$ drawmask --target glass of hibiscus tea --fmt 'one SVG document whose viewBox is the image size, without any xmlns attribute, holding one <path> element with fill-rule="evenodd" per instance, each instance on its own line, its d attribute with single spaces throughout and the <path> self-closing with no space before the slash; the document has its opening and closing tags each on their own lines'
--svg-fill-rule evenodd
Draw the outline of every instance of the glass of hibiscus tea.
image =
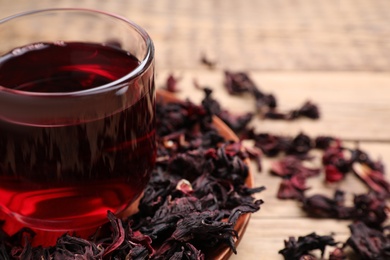
<svg viewBox="0 0 390 260">
<path fill-rule="evenodd" d="M 58 236 L 66 232 L 73 232 L 85 236 L 107 221 L 108 210 L 118 215 L 128 212 L 142 193 L 149 179 L 156 157 L 155 121 L 154 48 L 150 38 L 144 29 L 130 21 L 118 16 L 99 11 L 83 9 L 46 9 L 19 14 L 0 20 L 0 219 L 5 220 L 3 228 L 10 236 L 24 226 L 37 232 L 36 241 L 44 245 L 54 244 Z"/>
</svg>

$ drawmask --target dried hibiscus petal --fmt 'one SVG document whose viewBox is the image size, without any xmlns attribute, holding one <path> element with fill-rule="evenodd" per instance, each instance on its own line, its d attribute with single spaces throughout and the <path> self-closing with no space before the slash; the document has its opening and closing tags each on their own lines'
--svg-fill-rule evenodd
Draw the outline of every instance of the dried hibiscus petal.
<svg viewBox="0 0 390 260">
<path fill-rule="evenodd" d="M 52 254 L 53 259 L 74 259 L 74 255 L 78 255 L 82 258 L 87 259 L 102 259 L 103 257 L 104 249 L 100 248 L 95 244 L 83 239 L 75 237 L 65 234 L 57 240 L 57 242 L 55 250 Z"/>
<path fill-rule="evenodd" d="M 111 223 L 113 231 L 112 236 L 112 242 L 107 246 L 106 247 L 103 256 L 106 256 L 116 249 L 124 242 L 125 238 L 125 231 L 122 225 L 122 221 L 120 219 L 116 218 L 112 212 L 108 212 L 108 218 Z"/>
<path fill-rule="evenodd" d="M 351 165 L 350 160 L 347 160 L 344 155 L 343 149 L 338 142 L 335 146 L 328 146 L 325 150 L 322 158 L 322 162 L 325 168 L 325 180 L 328 182 L 338 182 L 345 178 L 346 175 L 350 170 Z"/>
<path fill-rule="evenodd" d="M 354 213 L 353 215 L 354 219 L 364 222 L 367 226 L 378 229 L 381 229 L 382 224 L 387 220 L 387 216 L 389 209 L 386 203 L 386 197 L 376 193 L 372 192 L 371 193 L 365 194 L 356 195 L 353 202 L 354 204 Z"/>
<path fill-rule="evenodd" d="M 262 155 L 263 155 L 262 151 L 258 148 L 253 146 L 254 147 L 245 146 L 244 148 L 246 153 L 248 154 L 248 158 L 249 158 L 254 161 L 255 161 L 257 168 L 258 172 L 261 172 L 262 170 Z"/>
<path fill-rule="evenodd" d="M 233 226 L 235 225 L 239 217 L 243 214 L 249 213 L 253 213 L 259 210 L 260 209 L 260 205 L 264 203 L 263 202 L 262 200 L 257 200 L 257 201 L 249 203 L 243 203 L 242 205 L 238 206 L 232 210 L 228 219 L 228 222 L 233 224 Z"/>
<path fill-rule="evenodd" d="M 318 119 L 320 116 L 319 110 L 318 106 L 309 101 L 305 103 L 300 107 L 300 108 L 292 110 L 288 112 L 280 112 L 275 109 L 271 109 L 268 111 L 264 113 L 264 118 L 272 119 L 277 120 L 293 120 L 302 117 L 306 117 L 312 119 Z"/>
<path fill-rule="evenodd" d="M 251 94 L 254 98 L 256 102 L 256 110 L 261 112 L 265 109 L 270 108 L 276 108 L 277 104 L 276 98 L 271 94 L 267 94 L 262 92 L 259 88 L 252 80 L 247 73 L 243 72 L 237 72 L 225 71 L 225 77 L 224 84 L 226 88 L 230 94 L 238 94 L 247 93 Z"/>
<path fill-rule="evenodd" d="M 300 236 L 297 241 L 294 237 L 289 237 L 289 239 L 284 241 L 286 247 L 278 252 L 283 255 L 285 260 L 297 260 L 302 259 L 301 257 L 306 255 L 310 255 L 310 251 L 318 249 L 321 251 L 321 257 L 323 257 L 325 250 L 326 246 L 336 246 L 337 244 L 332 236 L 321 236 L 314 233 L 312 233 L 305 236 Z"/>
<path fill-rule="evenodd" d="M 343 260 L 347 259 L 347 255 L 344 252 L 343 248 L 336 247 L 329 255 L 329 260 Z"/>
<path fill-rule="evenodd" d="M 253 92 L 255 88 L 257 88 L 255 84 L 249 77 L 247 73 L 243 72 L 236 72 L 236 73 L 229 71 L 225 71 L 224 85 L 230 94 L 239 94 L 247 92 Z"/>
<path fill-rule="evenodd" d="M 216 245 L 220 241 L 221 241 L 229 245 L 230 248 L 236 253 L 235 245 L 234 240 L 237 236 L 237 234 L 232 223 L 226 222 L 221 221 L 221 214 L 217 211 L 205 211 L 201 212 L 194 212 L 189 214 L 184 218 L 177 222 L 176 230 L 172 234 L 171 238 L 178 241 L 183 242 L 193 241 L 195 244 L 200 242 L 207 246 L 212 247 Z"/>
<path fill-rule="evenodd" d="M 358 256 L 362 259 L 375 259 L 382 260 L 390 259 L 390 237 L 386 236 L 380 231 L 367 227 L 364 223 L 360 222 L 356 222 L 349 226 L 351 234 L 346 243 L 346 245 L 350 246 Z"/>
<path fill-rule="evenodd" d="M 390 184 L 385 178 L 384 174 L 381 172 L 377 170 L 373 169 L 368 165 L 364 163 L 359 163 L 357 162 L 352 165 L 352 169 L 355 174 L 372 190 L 380 194 L 389 194 L 390 192 Z"/>
<path fill-rule="evenodd" d="M 252 119 L 254 114 L 250 113 L 246 113 L 241 115 L 234 115 L 226 110 L 221 110 L 218 116 L 221 120 L 225 122 L 235 133 L 239 133 L 243 131 L 247 126 Z"/>
<path fill-rule="evenodd" d="M 264 113 L 263 117 L 267 119 L 280 120 L 287 120 L 288 116 L 286 113 L 279 112 L 275 108 Z"/>
<path fill-rule="evenodd" d="M 216 115 L 230 127 L 233 131 L 237 133 L 243 131 L 251 120 L 253 116 L 252 112 L 241 115 L 234 115 L 227 111 L 222 108 L 219 102 L 212 98 L 212 90 L 209 88 L 203 88 L 205 95 L 204 99 L 202 100 L 202 104 L 204 108 L 205 108 L 209 115 Z"/>
<path fill-rule="evenodd" d="M 159 249 L 156 253 L 151 259 L 156 260 L 163 260 L 167 259 L 178 260 L 184 259 L 189 260 L 204 260 L 205 258 L 204 253 L 199 250 L 193 245 L 190 243 L 182 243 L 178 241 L 172 240 L 167 240 Z"/>
<path fill-rule="evenodd" d="M 340 146 L 340 142 L 342 142 L 338 139 L 330 136 L 319 136 L 314 139 L 315 146 L 314 144 L 315 148 L 325 150 L 331 146 Z"/>
<path fill-rule="evenodd" d="M 256 133 L 252 130 L 246 131 L 244 136 L 245 138 L 254 140 L 254 143 L 255 147 L 259 148 L 266 156 L 271 157 L 277 156 L 280 153 L 286 151 L 290 144 L 291 140 L 290 138 L 274 135 L 266 133 Z"/>
<path fill-rule="evenodd" d="M 215 68 L 215 67 L 217 63 L 216 61 L 213 61 L 208 58 L 205 54 L 206 53 L 202 53 L 200 60 L 201 63 L 205 65 L 209 68 L 211 69 Z"/>
<path fill-rule="evenodd" d="M 305 185 L 305 178 L 301 176 L 297 175 L 294 175 L 294 176 L 288 179 L 283 179 L 281 183 L 280 184 L 277 194 L 277 198 L 282 199 L 287 199 L 302 200 L 304 197 L 304 191 L 308 189 Z"/>
<path fill-rule="evenodd" d="M 266 155 L 270 157 L 277 156 L 278 154 L 283 152 L 289 155 L 293 155 L 300 156 L 304 158 L 311 149 L 313 149 L 313 145 L 310 137 L 302 133 L 299 134 L 293 138 L 274 135 L 266 133 L 256 133 L 252 130 L 248 130 L 243 137 L 254 140 L 255 146 L 261 149 L 264 153 Z"/>
<path fill-rule="evenodd" d="M 165 89 L 170 92 L 175 93 L 175 92 L 179 92 L 178 84 L 179 78 L 174 76 L 175 75 L 171 74 L 167 77 Z"/>
<path fill-rule="evenodd" d="M 302 133 L 300 133 L 295 137 L 293 138 L 286 151 L 287 154 L 300 155 L 304 155 L 308 153 L 312 148 L 312 145 L 310 137 Z"/>
<path fill-rule="evenodd" d="M 318 119 L 320 116 L 319 110 L 318 106 L 309 101 L 307 101 L 299 108 L 290 112 L 290 117 L 287 119 L 293 119 L 301 117 L 306 117 L 312 119 Z"/>
<path fill-rule="evenodd" d="M 346 219 L 350 219 L 353 217 L 354 211 L 353 207 L 348 207 L 344 205 L 344 192 L 337 190 L 335 193 L 333 198 L 329 198 L 323 195 L 317 194 L 307 197 L 303 201 L 303 209 L 311 216 L 316 217 L 327 218 Z"/>
<path fill-rule="evenodd" d="M 325 179 L 326 181 L 331 183 L 334 182 L 338 182 L 342 180 L 344 178 L 345 174 L 346 173 L 341 172 L 335 165 L 325 165 Z"/>
<path fill-rule="evenodd" d="M 179 153 L 173 156 L 170 160 L 168 164 L 168 171 L 172 174 L 178 176 L 182 179 L 183 178 L 191 182 L 198 177 L 203 174 L 203 171 L 208 168 L 206 167 L 207 162 L 203 153 L 199 150 L 195 150 L 193 151 L 189 151 L 185 153 Z"/>
<path fill-rule="evenodd" d="M 333 199 L 327 197 L 319 194 L 307 197 L 303 200 L 303 209 L 311 216 L 316 217 L 342 219 L 349 219 L 363 222 L 370 227 L 381 229 L 382 224 L 386 221 L 389 209 L 386 203 L 385 197 L 372 192 L 367 194 L 354 195 L 353 206 L 345 206 L 344 196 L 344 192 L 338 190 L 336 191 Z"/>
<path fill-rule="evenodd" d="M 286 177 L 296 175 L 300 175 L 306 178 L 309 177 L 316 176 L 320 173 L 320 169 L 318 168 L 310 168 L 303 165 L 303 161 L 299 158 L 295 156 L 287 156 L 282 159 L 274 162 L 273 162 L 271 166 L 271 173 L 277 175 L 281 177 Z"/>
</svg>

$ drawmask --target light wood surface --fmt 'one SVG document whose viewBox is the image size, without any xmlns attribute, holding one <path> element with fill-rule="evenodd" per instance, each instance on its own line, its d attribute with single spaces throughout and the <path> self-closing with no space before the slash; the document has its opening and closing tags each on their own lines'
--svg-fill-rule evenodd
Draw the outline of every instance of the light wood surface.
<svg viewBox="0 0 390 260">
<path fill-rule="evenodd" d="M 313 137 L 320 135 L 330 135 L 342 138 L 349 147 L 359 147 L 367 152 L 375 159 L 382 159 L 385 165 L 390 165 L 390 128 L 390 75 L 386 74 L 360 73 L 286 73 L 280 72 L 276 73 L 254 72 L 250 75 L 264 90 L 272 92 L 278 97 L 281 104 L 281 109 L 286 109 L 298 106 L 308 98 L 320 106 L 322 118 L 316 121 L 302 119 L 292 122 L 279 122 L 268 120 L 255 119 L 252 123 L 257 132 L 266 132 L 280 135 L 293 136 L 301 131 Z M 266 201 L 260 211 L 253 214 L 244 236 L 238 248 L 238 255 L 233 255 L 230 259 L 284 259 L 278 252 L 283 246 L 283 241 L 290 236 L 298 237 L 315 231 L 320 235 L 328 235 L 334 232 L 336 240 L 344 242 L 348 237 L 349 231 L 347 227 L 350 222 L 335 220 L 322 220 L 308 218 L 295 201 L 283 201 L 276 199 L 280 178 L 269 175 L 270 163 L 276 159 L 263 158 L 263 171 L 259 172 L 253 163 L 252 168 L 256 186 L 266 185 L 267 190 L 255 196 Z M 197 103 L 203 98 L 203 92 L 193 87 L 192 81 L 195 77 L 201 85 L 208 86 L 214 90 L 215 98 L 221 101 L 223 107 L 235 113 L 242 113 L 248 111 L 253 111 L 254 104 L 251 99 L 229 96 L 222 84 L 223 75 L 222 71 L 186 71 L 179 74 L 182 78 L 179 84 L 182 89 L 177 95 L 181 98 L 188 98 Z M 354 176 L 350 174 L 342 183 L 335 185 L 325 185 L 322 176 L 307 180 L 310 188 L 307 195 L 318 193 L 332 196 L 336 188 L 342 189 L 346 192 L 347 200 L 351 201 L 353 194 L 359 194 L 367 191 L 365 186 Z M 157 82 L 160 87 L 164 85 L 167 72 L 160 71 Z M 320 154 L 314 153 L 317 157 L 312 166 L 320 166 Z"/>
<path fill-rule="evenodd" d="M 203 96 L 202 92 L 193 87 L 193 79 L 197 79 L 200 85 L 210 87 L 224 108 L 237 113 L 254 110 L 253 99 L 229 96 L 223 87 L 223 69 L 245 70 L 264 91 L 273 93 L 278 97 L 281 110 L 297 107 L 308 99 L 320 105 L 321 119 L 317 121 L 299 120 L 292 122 L 278 122 L 256 118 L 252 123 L 257 131 L 288 135 L 293 135 L 301 131 L 313 137 L 320 135 L 330 135 L 340 137 L 353 147 L 357 145 L 371 154 L 373 158 L 382 158 L 386 166 L 390 164 L 390 30 L 389 17 L 390 1 L 383 0 L 313 1 L 308 0 L 290 1 L 275 0 L 221 1 L 185 1 L 173 0 L 151 1 L 100 1 L 90 0 L 30 1 L 24 0 L 14 1 L 0 0 L 0 17 L 23 11 L 38 8 L 61 7 L 80 7 L 100 9 L 126 16 L 146 28 L 154 40 L 156 48 L 157 85 L 162 88 L 169 72 L 181 77 L 179 84 L 181 91 L 176 96 L 199 102 Z M 314 231 L 321 235 L 335 234 L 337 240 L 344 241 L 348 236 L 347 221 L 308 219 L 295 202 L 277 200 L 276 193 L 280 180 L 268 173 L 271 160 L 263 158 L 264 170 L 260 173 L 252 166 L 256 186 L 265 185 L 268 189 L 257 196 L 266 202 L 260 211 L 253 215 L 246 232 L 238 248 L 238 254 L 230 259 L 282 259 L 278 252 L 283 246 L 283 240 L 291 236 L 305 235 Z M 309 180 L 310 192 L 332 194 L 335 187 L 326 186 L 321 177 Z M 351 195 L 365 190 L 364 186 L 352 176 L 339 185 Z M 202 52 L 219 62 L 215 70 L 209 70 L 200 64 L 199 59 Z"/>
</svg>

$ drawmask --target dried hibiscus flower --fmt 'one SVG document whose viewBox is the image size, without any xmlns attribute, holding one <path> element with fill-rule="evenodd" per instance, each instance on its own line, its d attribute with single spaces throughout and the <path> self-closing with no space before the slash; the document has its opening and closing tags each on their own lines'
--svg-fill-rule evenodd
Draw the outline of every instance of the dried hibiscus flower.
<svg viewBox="0 0 390 260">
<path fill-rule="evenodd" d="M 313 149 L 313 144 L 311 138 L 305 134 L 300 133 L 293 138 L 289 137 L 274 135 L 267 133 L 255 133 L 253 129 L 248 129 L 243 136 L 243 138 L 250 139 L 254 140 L 255 146 L 261 149 L 266 156 L 273 157 L 279 155 L 280 153 L 284 153 L 289 155 L 293 155 L 305 157 L 310 150 Z"/>
<path fill-rule="evenodd" d="M 288 179 L 283 179 L 281 183 L 280 184 L 277 194 L 277 198 L 282 199 L 288 199 L 299 200 L 299 201 L 303 200 L 304 196 L 304 191 L 308 189 L 305 184 L 305 178 L 301 176 L 295 175 Z"/>
<path fill-rule="evenodd" d="M 344 152 L 344 148 L 342 147 L 340 142 L 337 142 L 332 145 L 328 144 L 325 149 L 323 155 L 322 160 L 325 170 L 325 180 L 328 182 L 338 182 L 345 178 L 345 176 L 350 170 L 350 160 L 346 159 Z"/>
<path fill-rule="evenodd" d="M 312 119 L 318 119 L 320 116 L 320 114 L 318 106 L 309 101 L 306 101 L 300 108 L 292 110 L 288 112 L 280 112 L 275 109 L 272 109 L 264 113 L 264 118 L 272 119 L 277 120 L 292 120 L 297 119 L 301 117 L 304 117 Z"/>
<path fill-rule="evenodd" d="M 285 157 L 272 163 L 271 168 L 271 173 L 278 176 L 283 177 L 289 177 L 294 175 L 298 175 L 303 177 L 306 178 L 316 176 L 320 174 L 320 169 L 318 168 L 312 168 L 308 167 L 303 164 L 304 161 L 299 158 L 295 156 L 287 156 Z"/>
<path fill-rule="evenodd" d="M 372 190 L 380 194 L 387 195 L 389 195 L 390 191 L 390 184 L 386 179 L 384 173 L 379 170 L 374 169 L 369 166 L 369 164 L 363 163 L 357 163 L 357 162 L 352 164 L 352 169 L 355 174 Z"/>
<path fill-rule="evenodd" d="M 314 139 L 315 146 L 314 144 L 314 146 L 315 148 L 324 150 L 331 146 L 340 146 L 341 141 L 339 139 L 329 136 L 319 136 Z"/>
<path fill-rule="evenodd" d="M 305 236 L 300 236 L 297 241 L 294 237 L 289 237 L 289 239 L 284 241 L 286 247 L 278 252 L 283 255 L 286 260 L 314 259 L 317 258 L 311 258 L 310 251 L 317 250 L 317 249 L 321 251 L 321 257 L 325 256 L 324 255 L 325 249 L 328 246 L 336 246 L 337 244 L 332 236 L 321 236 L 314 233 L 312 233 Z"/>
<path fill-rule="evenodd" d="M 287 150 L 291 141 L 291 139 L 290 138 L 274 135 L 267 133 L 256 133 L 251 129 L 245 132 L 244 138 L 254 140 L 255 146 L 260 149 L 265 155 L 269 157 L 273 157 L 279 155 L 279 153 L 283 152 Z"/>
<path fill-rule="evenodd" d="M 386 221 L 387 217 L 388 209 L 385 198 L 373 192 L 366 194 L 355 195 L 353 201 L 353 206 L 346 206 L 345 203 L 344 192 L 337 190 L 335 193 L 333 199 L 319 194 L 304 198 L 303 203 L 303 209 L 311 216 L 316 217 L 342 219 L 349 219 L 363 222 L 370 227 L 381 229 L 382 224 Z"/>
<path fill-rule="evenodd" d="M 178 92 L 180 91 L 178 85 L 179 80 L 180 82 L 180 78 L 176 77 L 172 74 L 170 74 L 167 79 L 165 89 L 168 91 L 173 93 Z"/>
<path fill-rule="evenodd" d="M 239 133 L 245 129 L 253 117 L 253 113 L 246 113 L 242 115 L 235 115 L 222 108 L 219 102 L 212 97 L 212 90 L 206 87 L 207 88 L 203 88 L 205 95 L 204 99 L 202 101 L 202 106 L 205 108 L 209 115 L 216 115 L 230 127 L 235 133 Z"/>
<path fill-rule="evenodd" d="M 354 204 L 354 210 L 353 219 L 360 221 L 364 223 L 368 226 L 372 228 L 381 229 L 382 225 L 387 219 L 387 214 L 389 213 L 389 209 L 387 205 L 386 198 L 385 196 L 373 192 L 369 192 L 371 193 L 365 194 L 355 195 L 353 202 Z"/>
<path fill-rule="evenodd" d="M 207 57 L 205 53 L 202 53 L 201 55 L 200 62 L 204 65 L 208 67 L 210 69 L 214 69 L 216 66 L 217 62 L 213 60 L 211 60 Z"/>
<path fill-rule="evenodd" d="M 343 260 L 347 259 L 347 256 L 344 251 L 343 248 L 336 247 L 332 252 L 330 252 L 329 256 L 329 260 Z"/>
<path fill-rule="evenodd" d="M 234 95 L 239 94 L 248 93 L 253 96 L 256 102 L 256 112 L 266 111 L 271 108 L 275 108 L 277 105 L 275 97 L 271 94 L 267 94 L 260 90 L 260 89 L 252 80 L 247 73 L 243 72 L 237 72 L 225 71 L 225 77 L 224 84 L 229 93 Z"/>
<path fill-rule="evenodd" d="M 305 102 L 302 106 L 297 109 L 294 109 L 288 112 L 284 113 L 277 111 L 277 100 L 273 94 L 264 93 L 255 83 L 249 76 L 246 72 L 239 72 L 225 71 L 225 75 L 224 84 L 227 90 L 230 94 L 235 95 L 246 93 L 250 94 L 255 100 L 256 108 L 256 112 L 261 114 L 263 118 L 274 119 L 293 120 L 302 117 L 313 119 L 318 119 L 320 115 L 318 106 L 313 103 L 309 101 Z"/>
<path fill-rule="evenodd" d="M 347 241 L 346 245 L 350 246 L 358 256 L 362 259 L 374 259 L 383 260 L 390 259 L 390 238 L 384 234 L 380 231 L 367 227 L 364 223 L 360 222 L 356 222 L 349 226 L 351 233 L 351 235 Z"/>
<path fill-rule="evenodd" d="M 346 219 L 350 219 L 353 217 L 354 209 L 351 207 L 345 207 L 344 192 L 337 190 L 335 193 L 333 198 L 329 198 L 325 196 L 318 194 L 307 197 L 303 200 L 303 209 L 311 216 L 316 217 L 327 218 Z"/>
<path fill-rule="evenodd" d="M 306 179 L 310 177 L 316 176 L 320 173 L 320 169 L 314 168 L 310 168 L 303 165 L 302 159 L 295 156 L 287 156 L 282 159 L 278 161 L 273 162 L 271 166 L 271 173 L 275 175 L 279 176 L 283 178 L 282 183 L 281 181 L 277 195 L 278 199 L 294 199 L 300 201 L 304 199 L 304 192 L 309 188 L 306 185 Z"/>
</svg>

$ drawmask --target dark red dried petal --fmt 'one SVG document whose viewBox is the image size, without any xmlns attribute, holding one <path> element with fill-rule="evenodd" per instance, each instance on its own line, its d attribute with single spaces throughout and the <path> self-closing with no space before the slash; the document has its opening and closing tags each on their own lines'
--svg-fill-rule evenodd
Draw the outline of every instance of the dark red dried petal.
<svg viewBox="0 0 390 260">
<path fill-rule="evenodd" d="M 112 238 L 112 242 L 106 247 L 104 253 L 103 252 L 103 257 L 105 257 L 113 251 L 115 250 L 124 242 L 125 238 L 125 232 L 123 227 L 122 222 L 119 218 L 116 218 L 112 212 L 108 212 L 108 218 L 112 226 L 113 232 Z"/>
<path fill-rule="evenodd" d="M 318 106 L 309 101 L 307 101 L 297 111 L 299 116 L 303 116 L 312 119 L 318 119 L 320 116 L 319 110 Z"/>
<path fill-rule="evenodd" d="M 331 146 L 335 147 L 336 146 L 340 147 L 340 140 L 336 138 L 328 136 L 319 136 L 314 140 L 315 146 L 314 144 L 315 148 L 325 150 Z"/>
<path fill-rule="evenodd" d="M 347 255 L 345 254 L 343 249 L 338 247 L 336 248 L 331 252 L 329 256 L 329 260 L 343 260 L 347 259 Z"/>
<path fill-rule="evenodd" d="M 376 170 L 372 169 L 366 164 L 362 163 L 356 163 L 358 162 L 354 163 L 352 168 L 354 173 L 372 190 L 380 194 L 385 194 L 385 195 L 390 193 L 390 183 L 386 180 L 384 175 L 383 173 Z"/>
<path fill-rule="evenodd" d="M 240 115 L 234 115 L 226 110 L 221 110 L 217 116 L 223 121 L 236 133 L 238 133 L 244 130 L 252 119 L 253 118 L 253 114 L 252 113 L 248 113 Z"/>
<path fill-rule="evenodd" d="M 333 199 L 327 197 L 323 195 L 317 194 L 308 197 L 303 200 L 303 208 L 310 216 L 324 218 L 349 219 L 354 218 L 354 212 L 355 212 L 353 207 L 348 207 L 344 205 L 344 193 L 340 191 L 336 191 Z"/>
<path fill-rule="evenodd" d="M 371 192 L 372 193 L 365 194 L 355 195 L 354 200 L 354 208 L 355 208 L 353 217 L 357 220 L 364 222 L 368 226 L 372 228 L 381 229 L 382 224 L 387 220 L 387 215 L 389 212 L 389 208 L 387 205 L 385 196 L 381 196 L 377 193 Z"/>
<path fill-rule="evenodd" d="M 178 82 L 180 79 L 176 77 L 172 74 L 170 74 L 167 79 L 166 84 L 165 90 L 166 89 L 168 91 L 173 93 L 178 92 L 180 91 L 178 87 Z"/>
<path fill-rule="evenodd" d="M 200 59 L 200 62 L 205 65 L 209 68 L 211 69 L 215 68 L 216 64 L 216 61 L 213 61 L 208 58 L 203 52 Z"/>
<path fill-rule="evenodd" d="M 305 256 L 312 260 L 311 256 L 310 251 L 318 249 L 321 251 L 321 257 L 323 257 L 325 250 L 326 246 L 333 246 L 337 245 L 332 236 L 320 236 L 315 233 L 312 233 L 305 236 L 300 236 L 297 241 L 294 237 L 289 237 L 289 239 L 284 241 L 285 245 L 283 249 L 278 252 L 283 255 L 285 260 L 300 259 Z"/>
<path fill-rule="evenodd" d="M 346 244 L 351 247 L 358 256 L 362 259 L 390 259 L 390 238 L 384 235 L 381 231 L 367 227 L 364 223 L 360 222 L 356 222 L 349 226 L 351 234 Z"/>
<path fill-rule="evenodd" d="M 295 185 L 296 184 L 292 182 L 291 179 L 283 179 L 281 183 L 280 184 L 277 194 L 277 198 L 282 199 L 287 199 L 302 200 L 304 197 L 304 190 L 302 189 L 297 188 Z"/>
<path fill-rule="evenodd" d="M 294 138 L 293 139 L 290 144 L 286 151 L 287 154 L 300 155 L 304 155 L 308 153 L 312 148 L 313 147 L 312 144 L 310 137 L 302 133 L 300 133 Z"/>
<path fill-rule="evenodd" d="M 328 182 L 332 183 L 341 181 L 344 177 L 345 176 L 344 173 L 340 172 L 338 168 L 336 166 L 332 165 L 325 165 L 325 180 Z"/>
<path fill-rule="evenodd" d="M 306 167 L 303 165 L 303 161 L 299 158 L 295 156 L 287 156 L 282 159 L 278 161 L 273 162 L 271 165 L 271 173 L 277 175 L 281 177 L 286 177 L 295 175 L 299 175 L 302 176 L 306 178 L 314 176 L 316 176 L 320 173 L 320 169 L 316 168 L 310 168 Z"/>
</svg>

